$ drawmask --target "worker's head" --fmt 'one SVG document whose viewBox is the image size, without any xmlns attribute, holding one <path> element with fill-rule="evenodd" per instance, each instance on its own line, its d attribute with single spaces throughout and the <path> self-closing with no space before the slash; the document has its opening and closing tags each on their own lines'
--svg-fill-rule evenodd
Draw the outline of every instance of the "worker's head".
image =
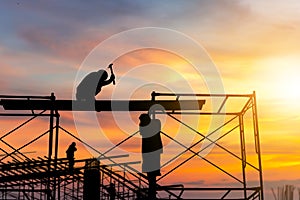
<svg viewBox="0 0 300 200">
<path fill-rule="evenodd" d="M 74 142 L 73 141 L 71 145 L 73 146 L 76 146 L 76 143 Z"/>
<path fill-rule="evenodd" d="M 148 114 L 144 113 L 145 114 L 141 114 L 139 118 L 140 120 L 140 124 L 138 125 L 143 126 L 148 126 L 146 125 L 150 124 L 151 120 L 150 116 Z"/>
<path fill-rule="evenodd" d="M 102 69 L 97 72 L 99 74 L 100 80 L 101 81 L 103 81 L 107 79 L 108 78 L 108 74 L 104 69 L 103 71 Z"/>
</svg>

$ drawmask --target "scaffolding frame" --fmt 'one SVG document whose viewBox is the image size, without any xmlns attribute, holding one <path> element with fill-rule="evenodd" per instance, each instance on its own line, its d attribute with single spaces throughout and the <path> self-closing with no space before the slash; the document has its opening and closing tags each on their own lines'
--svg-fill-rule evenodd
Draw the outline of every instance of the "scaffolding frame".
<svg viewBox="0 0 300 200">
<path fill-rule="evenodd" d="M 256 94 L 254 90 L 252 94 L 189 94 L 183 93 L 179 94 L 173 93 L 158 93 L 154 92 L 151 94 L 152 100 L 156 100 L 159 97 L 174 97 L 178 100 L 183 97 L 190 97 L 207 99 L 208 98 L 220 98 L 220 102 L 215 111 L 201 111 L 197 112 L 183 111 L 173 111 L 169 112 L 161 111 L 156 111 L 155 114 L 165 114 L 202 137 L 202 138 L 190 146 L 186 146 L 163 132 L 161 133 L 185 149 L 185 150 L 163 165 L 165 165 L 179 157 L 184 153 L 190 151 L 192 155 L 179 164 L 174 167 L 158 179 L 158 181 L 162 179 L 174 171 L 193 158 L 198 157 L 237 181 L 242 184 L 241 188 L 236 187 L 212 188 L 169 188 L 170 190 L 188 191 L 224 191 L 223 195 L 219 199 L 227 199 L 231 192 L 240 191 L 244 194 L 240 199 L 257 199 L 262 200 L 264 199 L 263 186 L 263 173 L 262 166 L 260 142 L 258 122 L 257 105 Z M 211 145 L 216 145 L 224 151 L 237 159 L 241 161 L 242 180 L 240 180 L 233 175 L 222 168 L 200 155 L 202 154 L 200 153 Z M 201 133 L 181 120 L 175 117 L 177 115 L 196 115 L 227 116 L 231 116 L 231 118 L 209 133 L 205 134 Z M 247 154 L 245 134 L 245 127 L 244 116 L 249 110 L 252 116 L 255 151 L 257 158 L 257 166 L 247 160 Z M 239 129 L 241 158 L 233 152 L 218 143 L 219 140 L 233 132 L 237 128 Z M 233 111 L 227 112 L 225 108 L 229 100 L 234 99 L 239 99 L 244 97 L 245 102 L 239 111 L 231 112 Z M 246 174 L 246 167 L 250 167 L 256 171 L 258 175 L 258 185 L 254 187 L 247 187 L 248 180 Z M 235 119 L 239 119 L 237 125 L 224 133 L 221 136 L 214 140 L 210 139 L 210 136 L 227 125 L 233 122 Z M 191 150 L 205 140 L 209 140 L 210 144 L 196 152 Z M 202 199 L 211 199 L 206 197 Z M 196 198 L 201 200 L 201 197 Z"/>
<path fill-rule="evenodd" d="M 219 108 L 215 111 L 201 111 L 202 105 L 198 107 L 198 111 L 191 111 L 191 108 L 182 110 L 178 109 L 171 109 L 163 111 L 157 110 L 148 111 L 153 114 L 164 114 L 181 124 L 202 137 L 199 141 L 190 146 L 186 146 L 162 131 L 162 135 L 172 140 L 185 149 L 185 150 L 170 160 L 178 158 L 186 152 L 192 153 L 192 155 L 181 163 L 175 166 L 169 171 L 158 179 L 159 181 L 175 171 L 187 162 L 195 157 L 199 157 L 213 166 L 239 182 L 243 187 L 211 188 L 188 188 L 181 185 L 173 185 L 165 186 L 157 185 L 157 190 L 162 191 L 168 194 L 170 199 L 183 199 L 182 194 L 191 191 L 222 191 L 223 195 L 219 199 L 231 199 L 229 197 L 232 192 L 238 191 L 243 193 L 243 197 L 238 199 L 255 199 L 264 200 L 263 187 L 263 177 L 259 133 L 256 95 L 254 91 L 252 94 L 189 94 L 159 93 L 153 92 L 151 95 L 151 106 L 158 102 L 157 98 L 165 97 L 170 98 L 175 97 L 177 102 L 181 98 L 186 98 L 190 97 L 203 99 L 212 98 L 222 98 Z M 13 116 L 27 116 L 32 117 L 23 123 L 0 137 L 0 141 L 11 149 L 11 153 L 0 147 L 0 150 L 5 154 L 0 160 L 0 177 L 3 178 L 5 173 L 12 175 L 7 180 L 0 184 L 0 196 L 7 198 L 29 199 L 38 195 L 40 199 L 67 199 L 82 198 L 83 171 L 84 167 L 79 168 L 78 173 L 66 175 L 66 164 L 62 164 L 65 160 L 58 158 L 58 144 L 60 131 L 67 133 L 80 142 L 85 142 L 80 139 L 59 125 L 60 115 L 57 108 L 56 98 L 52 92 L 50 96 L 20 96 L 0 95 L 1 103 L 5 109 L 4 103 L 9 101 L 9 99 L 18 100 L 29 102 L 32 100 L 46 101 L 48 105 L 46 109 L 39 112 L 35 109 L 30 110 L 32 113 L 0 113 L 0 116 L 10 117 Z M 147 180 L 145 175 L 139 173 L 129 165 L 139 163 L 118 163 L 114 158 L 110 158 L 105 155 L 112 151 L 117 147 L 130 140 L 137 132 L 136 132 L 118 143 L 115 147 L 109 149 L 103 153 L 85 143 L 87 147 L 98 153 L 102 158 L 110 160 L 113 164 L 109 166 L 104 165 L 100 166 L 102 187 L 100 190 L 102 193 L 102 199 L 108 199 L 108 195 L 105 184 L 112 181 L 116 182 L 118 186 L 117 199 L 132 199 L 136 198 L 147 189 Z M 176 117 L 176 115 L 215 115 L 232 116 L 232 118 L 216 129 L 216 131 L 223 128 L 227 124 L 237 119 L 239 124 L 233 129 L 239 129 L 240 139 L 240 145 L 241 157 L 222 146 L 217 142 L 233 130 L 230 130 L 215 140 L 209 138 L 214 131 L 205 135 Z M 200 154 L 203 149 L 197 152 L 192 149 L 205 140 L 209 140 L 210 144 L 216 145 L 232 156 L 240 160 L 243 180 L 238 179 L 220 166 L 216 165 L 208 160 Z M 38 117 L 49 117 L 49 130 L 43 133 L 36 138 L 18 148 L 16 148 L 6 142 L 4 138 L 33 120 Z M 244 126 L 244 115 L 249 111 L 251 112 L 253 124 L 253 133 L 258 166 L 249 162 L 247 156 Z M 48 135 L 48 156 L 37 160 L 30 158 L 20 151 L 24 148 L 46 135 Z M 11 177 L 17 177 L 18 173 L 28 173 L 25 163 L 40 163 L 44 165 L 37 165 L 39 168 L 32 171 L 38 173 L 42 170 L 45 174 L 42 178 L 15 180 Z M 231 98 L 247 98 L 246 102 L 238 112 L 228 112 L 224 111 L 227 103 Z M 256 170 L 258 174 L 258 185 L 254 187 L 247 187 L 246 167 L 250 167 Z M 13 162 L 4 163 L 5 158 L 11 158 Z M 80 161 L 75 162 L 90 162 L 90 159 Z M 114 170 L 115 165 L 123 170 Z M 134 181 L 129 180 L 134 177 Z M 126 184 L 123 181 L 128 180 Z M 7 167 L 14 166 L 15 168 Z"/>
</svg>

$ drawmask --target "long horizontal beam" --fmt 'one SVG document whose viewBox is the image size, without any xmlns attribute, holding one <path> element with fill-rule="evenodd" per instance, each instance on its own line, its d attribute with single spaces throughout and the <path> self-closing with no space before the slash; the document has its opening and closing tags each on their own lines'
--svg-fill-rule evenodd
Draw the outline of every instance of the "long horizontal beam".
<svg viewBox="0 0 300 200">
<path fill-rule="evenodd" d="M 2 105 L 5 110 L 49 110 L 72 111 L 146 111 L 150 110 L 154 106 L 159 105 L 163 107 L 166 111 L 185 110 L 201 110 L 203 105 L 205 104 L 205 100 L 157 100 L 153 101 L 149 100 L 103 100 L 98 100 L 94 102 L 90 102 L 70 100 L 37 100 L 15 99 L 0 99 L 0 105 Z"/>
</svg>

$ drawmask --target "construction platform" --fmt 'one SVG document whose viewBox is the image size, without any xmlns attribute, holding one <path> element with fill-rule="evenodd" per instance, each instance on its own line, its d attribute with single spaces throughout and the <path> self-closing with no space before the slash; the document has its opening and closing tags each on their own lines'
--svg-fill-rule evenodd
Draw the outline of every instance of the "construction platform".
<svg viewBox="0 0 300 200">
<path fill-rule="evenodd" d="M 148 186 L 147 177 L 132 166 L 140 164 L 139 160 L 131 162 L 123 162 L 118 158 L 125 158 L 130 155 L 121 155 L 107 156 L 108 152 L 112 153 L 114 149 L 130 141 L 137 131 L 117 143 L 115 147 L 102 152 L 96 148 L 82 140 L 74 134 L 62 127 L 59 122 L 61 116 L 59 111 L 102 111 L 106 112 L 123 111 L 134 112 L 147 111 L 155 115 L 164 115 L 189 130 L 200 138 L 187 146 L 181 141 L 173 137 L 166 131 L 161 132 L 162 137 L 175 142 L 182 149 L 173 157 L 161 165 L 167 169 L 157 181 L 157 199 L 247 199 L 264 200 L 262 168 L 255 91 L 251 94 L 184 94 L 160 93 L 152 92 L 150 100 L 106 100 L 96 101 L 91 105 L 87 102 L 82 102 L 71 100 L 57 100 L 54 94 L 47 96 L 20 96 L 0 95 L 0 104 L 4 109 L 0 116 L 5 117 L 31 117 L 9 131 L 0 135 L 0 150 L 3 154 L 0 158 L 0 199 L 43 199 L 47 200 L 54 199 L 104 199 L 146 199 Z M 194 159 L 199 159 L 234 181 L 233 186 L 213 187 L 187 187 L 183 184 L 178 183 L 165 185 L 163 181 L 184 165 Z M 74 170 L 70 170 L 68 160 L 58 157 L 60 134 L 66 134 L 75 140 L 85 145 L 85 147 L 97 153 L 98 158 L 75 160 Z M 17 130 L 39 117 L 49 117 L 49 130 L 39 135 L 35 138 L 18 147 L 6 141 L 7 137 Z M 178 115 L 205 116 L 226 116 L 222 124 L 209 132 L 203 133 L 177 117 Z M 208 148 L 213 145 L 231 159 L 237 161 L 240 171 L 236 173 L 231 172 L 224 167 L 221 161 L 217 163 L 201 154 L 205 149 L 198 149 L 205 142 L 209 144 L 204 148 Z M 43 136 L 48 136 L 48 153 L 42 157 L 33 158 L 24 153 L 23 149 L 37 141 Z M 222 140 L 232 133 L 237 133 L 240 152 L 233 151 L 222 144 Z M 250 133 L 248 132 L 245 120 L 250 120 L 252 125 Z M 253 148 L 249 150 L 247 137 L 252 137 Z M 255 158 L 255 162 L 247 156 L 247 152 L 255 152 L 251 156 Z M 236 109 L 228 109 L 227 105 L 233 102 Z M 111 183 L 114 183 L 114 197 L 112 197 Z M 236 99 L 243 99 L 242 103 L 236 104 Z M 214 133 L 223 130 L 221 134 L 216 137 Z M 217 102 L 218 106 L 211 109 L 213 103 Z M 109 164 L 105 164 L 100 160 L 108 160 Z M 251 176 L 247 172 L 251 169 Z"/>
<path fill-rule="evenodd" d="M 116 192 L 116 199 L 131 199 L 136 198 L 136 193 L 141 186 L 129 180 L 128 177 L 123 174 L 114 171 L 110 165 L 101 165 L 97 159 L 93 159 L 75 160 L 75 167 L 70 171 L 68 159 L 63 158 L 54 160 L 46 158 L 47 157 L 37 159 L 33 159 L 29 161 L 19 162 L 9 162 L 0 166 L 1 177 L 0 181 L 1 195 L 1 199 L 54 199 L 53 193 L 55 192 L 57 195 L 55 199 L 96 199 L 100 199 L 100 194 L 102 199 L 109 199 L 109 181 L 113 181 L 118 184 L 115 186 Z M 130 163 L 118 164 L 124 167 Z M 108 182 L 104 181 L 108 178 Z M 18 187 L 22 184 L 22 188 Z M 53 191 L 54 187 L 56 191 Z M 145 196 L 141 196 L 143 199 Z"/>
</svg>

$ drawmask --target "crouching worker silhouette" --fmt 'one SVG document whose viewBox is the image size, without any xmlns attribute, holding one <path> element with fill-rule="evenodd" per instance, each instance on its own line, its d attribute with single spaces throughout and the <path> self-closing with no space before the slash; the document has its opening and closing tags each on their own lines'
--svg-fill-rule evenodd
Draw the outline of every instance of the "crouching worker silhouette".
<svg viewBox="0 0 300 200">
<path fill-rule="evenodd" d="M 160 134 L 161 129 L 161 125 L 160 120 L 156 119 L 151 119 L 148 114 L 141 114 L 139 118 L 140 119 L 139 130 L 142 137 L 142 171 L 147 173 L 147 177 L 149 185 L 148 195 L 148 199 L 156 199 L 156 177 L 161 175 L 160 170 L 161 166 L 160 165 L 160 157 L 162 152 L 163 154 L 163 149 L 162 142 Z"/>
<path fill-rule="evenodd" d="M 112 67 L 113 64 L 110 64 L 109 67 L 111 70 L 111 75 L 109 79 L 107 79 L 108 77 L 108 73 L 104 70 L 100 70 L 96 72 L 92 72 L 85 77 L 84 78 L 77 87 L 76 95 L 76 99 L 82 101 L 86 101 L 88 102 L 95 101 L 95 96 L 101 91 L 102 87 L 108 85 L 113 82 L 114 82 L 115 78 L 115 75 L 113 74 Z"/>
<path fill-rule="evenodd" d="M 72 172 L 74 168 L 74 160 L 75 162 L 74 154 L 76 150 L 77 152 L 76 144 L 77 143 L 73 142 L 72 143 L 68 148 L 66 152 L 67 158 L 69 162 L 69 171 Z"/>
</svg>

